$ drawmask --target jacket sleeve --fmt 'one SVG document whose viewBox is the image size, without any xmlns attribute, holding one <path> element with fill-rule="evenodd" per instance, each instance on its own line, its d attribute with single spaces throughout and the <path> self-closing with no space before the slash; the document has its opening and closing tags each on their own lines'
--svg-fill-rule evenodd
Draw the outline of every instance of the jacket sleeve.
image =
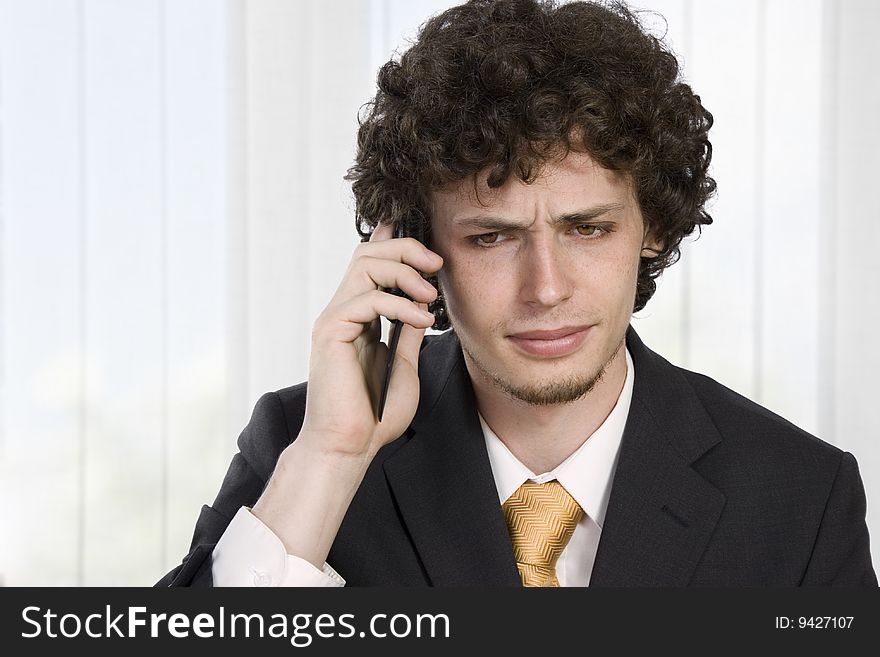
<svg viewBox="0 0 880 657">
<path fill-rule="evenodd" d="M 810 559 L 801 584 L 805 586 L 877 586 L 877 579 L 872 565 L 868 530 L 866 522 L 866 497 L 856 460 L 852 454 L 844 452 L 828 498 Z"/>
<path fill-rule="evenodd" d="M 240 435 L 237 443 L 239 451 L 233 458 L 218 494 L 212 505 L 203 505 L 196 524 L 189 552 L 180 565 L 165 575 L 155 586 L 159 587 L 178 586 L 212 586 L 212 551 L 232 519 L 242 506 L 252 507 L 261 495 L 281 453 L 291 442 L 291 428 L 278 392 L 265 393 L 258 401 L 249 422 Z"/>
</svg>

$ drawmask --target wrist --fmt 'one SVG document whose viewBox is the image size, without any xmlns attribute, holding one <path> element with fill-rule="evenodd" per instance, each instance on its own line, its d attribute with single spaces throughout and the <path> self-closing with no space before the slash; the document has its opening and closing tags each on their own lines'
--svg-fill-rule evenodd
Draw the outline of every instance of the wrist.
<svg viewBox="0 0 880 657">
<path fill-rule="evenodd" d="M 350 503 L 362 481 L 370 462 L 369 457 L 326 452 L 316 448 L 308 438 L 301 443 L 302 434 L 280 454 L 275 469 L 261 496 L 252 509 L 253 514 L 275 533 L 283 543 L 288 554 L 303 558 L 320 569 L 326 557 Z"/>
<path fill-rule="evenodd" d="M 331 436 L 323 432 L 303 429 L 294 441 L 282 452 L 281 459 L 290 451 L 290 458 L 305 458 L 321 467 L 342 471 L 361 470 L 365 471 L 377 453 L 378 449 L 373 447 L 368 440 L 355 440 L 348 437 L 341 441 L 335 436 Z"/>
</svg>

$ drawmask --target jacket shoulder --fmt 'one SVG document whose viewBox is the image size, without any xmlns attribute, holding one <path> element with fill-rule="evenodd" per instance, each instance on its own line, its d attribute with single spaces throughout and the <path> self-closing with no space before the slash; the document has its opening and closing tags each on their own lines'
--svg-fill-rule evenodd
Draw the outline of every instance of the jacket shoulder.
<svg viewBox="0 0 880 657">
<path fill-rule="evenodd" d="M 737 392 L 706 375 L 681 368 L 674 367 L 685 378 L 697 395 L 727 445 L 753 454 L 756 459 L 766 458 L 769 452 L 785 455 L 794 452 L 809 460 L 823 461 L 836 469 L 844 452 L 837 447 L 796 425 L 787 419 Z"/>
<path fill-rule="evenodd" d="M 280 420 L 287 429 L 288 443 L 292 441 L 299 433 L 304 421 L 308 382 L 303 382 L 296 385 L 283 388 L 268 394 L 275 395 L 279 403 L 281 414 Z"/>
</svg>

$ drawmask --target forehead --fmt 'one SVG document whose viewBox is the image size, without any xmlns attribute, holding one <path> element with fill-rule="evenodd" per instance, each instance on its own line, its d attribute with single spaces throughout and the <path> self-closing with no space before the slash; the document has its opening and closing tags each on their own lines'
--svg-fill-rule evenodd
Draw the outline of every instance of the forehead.
<svg viewBox="0 0 880 657">
<path fill-rule="evenodd" d="M 585 208 L 595 205 L 622 203 L 632 200 L 632 186 L 629 176 L 603 168 L 587 153 L 572 152 L 565 157 L 545 163 L 539 176 L 530 183 L 525 183 L 516 176 L 510 176 L 500 188 L 490 188 L 487 183 L 489 169 L 483 170 L 475 178 L 467 178 L 431 192 L 433 216 L 449 222 L 468 212 L 492 210 L 500 212 L 517 212 L 540 206 L 550 212 L 560 212 Z"/>
</svg>

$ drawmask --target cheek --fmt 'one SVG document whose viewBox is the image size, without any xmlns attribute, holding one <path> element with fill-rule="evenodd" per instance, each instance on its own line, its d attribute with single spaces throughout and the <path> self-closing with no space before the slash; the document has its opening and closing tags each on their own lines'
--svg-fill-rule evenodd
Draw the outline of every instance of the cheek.
<svg viewBox="0 0 880 657">
<path fill-rule="evenodd" d="M 628 317 L 632 314 L 632 310 L 636 295 L 639 266 L 639 257 L 632 257 L 632 253 L 628 255 L 618 263 L 615 269 L 614 294 L 613 304 L 619 308 L 621 315 Z"/>
<path fill-rule="evenodd" d="M 626 257 L 617 265 L 617 277 L 620 281 L 621 287 L 630 287 L 635 284 L 638 270 L 638 259 L 634 259 L 630 257 Z"/>
<path fill-rule="evenodd" d="M 605 289 L 610 291 L 628 286 L 634 275 L 634 269 L 629 253 L 619 249 L 604 252 L 596 251 L 584 254 L 573 254 L 566 264 L 567 269 L 575 280 L 589 287 Z"/>
<path fill-rule="evenodd" d="M 616 253 L 614 257 L 594 259 L 575 268 L 577 295 L 578 303 L 597 309 L 602 308 L 604 313 L 615 314 L 619 311 L 624 314 L 631 310 L 635 297 L 638 269 L 638 259 L 633 259 L 631 253 Z"/>
<path fill-rule="evenodd" d="M 480 263 L 466 258 L 450 258 L 446 263 L 438 276 L 438 280 L 441 286 L 451 312 L 458 314 L 472 314 L 487 310 L 492 303 L 497 301 L 501 296 L 500 282 L 491 269 L 487 271 Z"/>
<path fill-rule="evenodd" d="M 640 244 L 633 239 L 616 243 L 614 249 L 605 255 L 602 266 L 605 279 L 617 281 L 617 287 L 627 287 L 636 279 L 639 265 Z"/>
</svg>

